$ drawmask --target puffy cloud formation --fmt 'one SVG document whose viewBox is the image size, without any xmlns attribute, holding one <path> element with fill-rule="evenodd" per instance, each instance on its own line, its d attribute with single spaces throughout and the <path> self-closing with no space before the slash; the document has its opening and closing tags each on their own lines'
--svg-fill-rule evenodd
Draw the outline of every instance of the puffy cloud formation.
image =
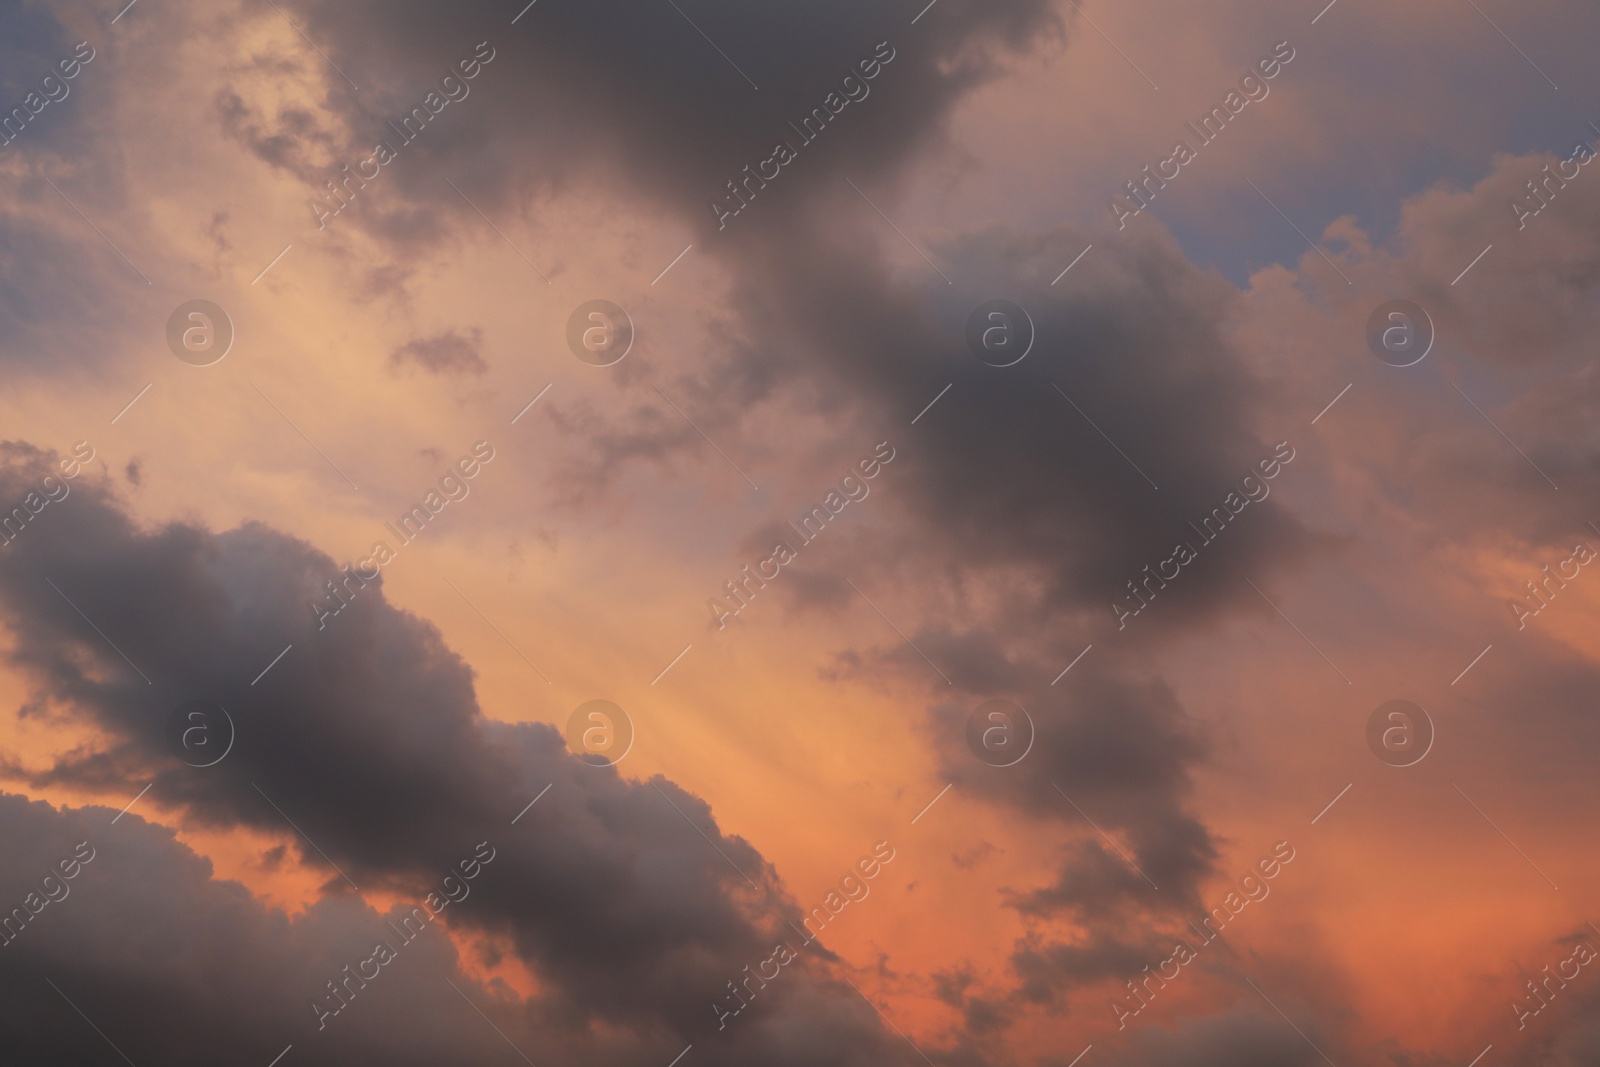
<svg viewBox="0 0 1600 1067">
<path fill-rule="evenodd" d="M 185 959 L 182 943 L 161 949 L 176 969 L 235 969 L 266 988 L 229 987 L 232 1012 L 260 1002 L 272 1012 L 243 1029 L 259 1037 L 289 1017 L 315 1019 L 309 1003 L 344 963 L 369 954 L 358 930 L 382 933 L 377 914 L 350 899 L 344 882 L 418 901 L 481 840 L 498 853 L 464 902 L 446 915 L 450 929 L 501 937 L 539 979 L 540 993 L 520 1011 L 526 1027 L 552 1025 L 577 1054 L 597 1026 L 625 1027 L 636 1039 L 706 1041 L 705 1054 L 720 1062 L 756 1054 L 790 1063 L 904 1058 L 854 993 L 804 962 L 806 991 L 753 1005 L 759 1020 L 716 1042 L 712 1002 L 749 962 L 764 958 L 802 917 L 761 855 L 745 841 L 719 833 L 707 804 L 665 779 L 630 781 L 574 758 L 549 726 L 490 723 L 475 706 L 471 671 L 428 623 L 388 604 L 379 586 L 354 599 L 341 625 L 319 632 L 305 603 L 338 572 L 326 555 L 259 524 L 216 535 L 185 523 L 141 531 L 103 485 L 82 487 L 0 562 L 0 601 L 16 644 L 11 657 L 39 681 L 50 701 L 91 717 L 108 743 L 63 756 L 33 781 L 135 793 L 151 779 L 150 801 L 176 810 L 186 826 L 282 832 L 296 826 L 303 860 L 329 874 L 324 900 L 296 924 L 254 902 L 241 887 L 211 882 L 207 865 L 153 827 L 127 835 L 143 843 L 107 850 L 96 871 L 172 863 L 170 893 L 147 887 L 128 922 L 144 930 L 240 923 L 221 944 L 184 936 L 201 958 Z M 168 718 L 175 705 L 198 694 L 223 705 L 238 732 L 229 757 L 206 769 L 182 765 L 168 749 Z M 113 839 L 108 824 L 7 798 L 26 831 L 48 842 L 8 871 L 15 887 L 67 838 Z M 447 1004 L 454 952 L 442 941 L 429 965 L 440 978 L 432 987 L 408 951 L 394 969 L 412 971 L 407 990 Z M 0 496 L 20 496 L 49 469 L 50 456 L 13 445 Z M 802 1047 L 776 1040 L 801 1012 L 834 1018 Z M 252 685 L 264 648 L 295 646 L 261 686 Z M 389 1022 L 418 1017 L 380 984 Z M 255 946 L 271 940 L 274 966 L 250 960 Z M 145 1049 L 169 1048 L 153 1019 Z M 550 792 L 514 826 L 511 819 L 548 786 Z M 77 966 L 87 983 L 97 963 L 86 954 Z M 114 950 L 137 961 L 139 949 L 123 940 Z M 157 989 L 124 972 L 118 981 Z"/>
</svg>

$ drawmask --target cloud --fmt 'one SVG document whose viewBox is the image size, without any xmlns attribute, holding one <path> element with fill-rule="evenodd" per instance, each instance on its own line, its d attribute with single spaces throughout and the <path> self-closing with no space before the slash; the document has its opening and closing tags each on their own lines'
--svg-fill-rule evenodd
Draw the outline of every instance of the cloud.
<svg viewBox="0 0 1600 1067">
<path fill-rule="evenodd" d="M 108 1042 L 136 1062 L 203 1063 L 221 1056 L 269 1061 L 292 1042 L 298 1063 L 333 1064 L 355 1056 L 382 1055 L 386 1061 L 418 1065 L 446 1058 L 483 1059 L 504 1055 L 502 1040 L 450 989 L 449 980 L 487 1004 L 488 992 L 463 973 L 453 944 L 437 930 L 427 930 L 321 1033 L 309 1004 L 346 965 L 369 957 L 375 941 L 399 942 L 378 911 L 347 896 L 324 898 L 295 918 L 259 902 L 241 884 L 215 879 L 210 863 L 175 840 L 173 832 L 139 817 L 103 807 L 63 809 L 0 793 L 0 830 L 9 844 L 0 889 L 8 915 L 62 860 L 91 855 L 73 879 L 51 886 L 58 900 L 47 905 L 0 949 L 0 1031 L 18 1064 L 116 1058 Z"/>
<path fill-rule="evenodd" d="M 497 56 L 331 227 L 334 236 L 284 265 L 339 259 L 357 300 L 426 298 L 433 257 L 493 226 L 553 227 L 587 204 L 615 231 L 687 227 L 714 281 L 675 305 L 705 343 L 656 366 L 631 358 L 597 390 L 559 387 L 540 410 L 575 441 L 540 466 L 575 510 L 613 508 L 629 475 L 717 459 L 699 428 L 741 461 L 749 447 L 802 486 L 795 494 L 692 517 L 746 547 L 731 574 L 860 450 L 887 438 L 901 451 L 852 526 L 825 539 L 773 590 L 795 623 L 863 611 L 848 574 L 906 633 L 851 641 L 828 629 L 834 680 L 908 679 L 927 707 L 885 724 L 926 743 L 918 763 L 1004 828 L 1004 859 L 940 842 L 939 852 L 999 873 L 1036 842 L 999 901 L 1024 934 L 997 941 L 988 982 L 956 970 L 938 992 L 962 1017 L 939 1061 L 1006 1061 L 1012 1022 L 1030 1011 L 1110 1021 L 1091 993 L 1169 952 L 1162 930 L 1197 910 L 1238 812 L 1213 817 L 1194 787 L 1264 695 L 1195 681 L 1208 670 L 1302 688 L 1286 669 L 1228 647 L 1266 608 L 1244 577 L 1269 591 L 1340 553 L 1442 545 L 1502 555 L 1555 543 L 1582 523 L 1559 502 L 1594 488 L 1592 194 L 1578 182 L 1520 233 L 1504 203 L 1541 160 L 1505 156 L 1469 190 L 1434 187 L 1408 201 L 1394 245 L 1377 251 L 1349 217 L 1321 242 L 1358 284 L 1331 295 L 1313 283 L 1328 267 L 1262 271 L 1246 294 L 1191 260 L 1155 218 L 1113 241 L 1061 224 L 1061 190 L 1006 213 L 1042 223 L 943 229 L 947 126 L 1006 65 L 1048 48 L 1071 14 L 1060 3 L 941 4 L 913 27 L 910 10 L 829 2 L 779 11 L 726 2 L 537 4 L 511 25 L 522 4 L 283 3 L 220 8 L 230 42 L 204 104 L 274 195 L 319 195 L 481 39 Z M 32 720 L 67 715 L 87 736 L 76 751 L 8 756 L 7 770 L 36 789 L 133 796 L 187 829 L 272 834 L 326 881 L 304 918 L 267 910 L 133 815 L 148 867 L 182 873 L 149 908 L 116 913 L 119 925 L 162 932 L 187 915 L 221 947 L 179 938 L 180 963 L 226 980 L 215 989 L 158 968 L 147 991 L 126 959 L 97 962 L 89 944 L 38 961 L 89 993 L 89 1015 L 126 1004 L 108 1028 L 177 1063 L 201 1052 L 146 1022 L 160 998 L 198 1017 L 225 1001 L 207 1040 L 271 1045 L 277 1002 L 307 1017 L 299 987 L 381 917 L 352 896 L 336 864 L 367 892 L 418 895 L 478 839 L 494 840 L 502 856 L 448 920 L 461 945 L 485 937 L 527 966 L 536 995 L 476 985 L 443 939 L 403 999 L 380 988 L 344 1058 L 424 1062 L 509 1054 L 453 991 L 450 1039 L 410 1045 L 408 1020 L 438 1016 L 438 978 L 451 977 L 537 1059 L 664 1063 L 692 1039 L 698 1062 L 920 1062 L 818 953 L 719 1033 L 709 1002 L 781 937 L 795 910 L 762 850 L 719 827 L 717 810 L 664 777 L 641 782 L 573 762 L 553 728 L 484 718 L 471 665 L 429 623 L 392 605 L 380 579 L 354 584 L 352 604 L 321 629 L 307 603 L 344 578 L 335 561 L 275 523 L 141 525 L 104 483 L 84 479 L 0 552 L 0 607 Z M 14 297 L 0 349 L 35 370 L 112 358 L 127 323 L 160 340 L 141 282 L 46 184 L 69 138 L 106 132 L 105 112 L 84 110 L 21 154 L 0 269 Z M 1497 646 L 1461 690 L 1448 748 L 1496 768 L 1582 780 L 1592 670 L 1572 638 Z M 1448 657 L 1476 598 L 1504 624 L 1504 606 L 1471 587 L 1452 599 L 1408 558 L 1403 569 L 1341 575 L 1309 632 L 1364 687 L 1387 661 Z M 1137 1036 L 1111 1058 L 1162 1064 L 1322 1062 L 1231 975 Z M 871 88 L 723 231 L 706 204 L 883 39 L 898 50 Z M 1302 455 L 1122 630 L 1110 609 L 1282 440 Z M 1438 310 L 1441 346 L 1409 377 L 1371 363 L 1360 330 L 1377 298 L 1406 293 Z M 111 148 L 52 178 L 144 266 L 116 229 L 169 171 L 124 175 Z M 174 763 L 163 739 L 170 709 L 194 696 L 219 700 L 240 726 L 236 751 L 205 772 Z M 1013 696 L 1036 716 L 1037 747 L 1017 768 L 984 768 L 964 748 L 965 717 L 995 695 Z M 455 304 L 445 321 L 465 323 L 365 359 L 436 375 L 487 374 L 482 328 Z M 995 296 L 1026 306 L 1039 335 L 1027 361 L 1002 371 L 977 362 L 962 338 L 968 314 Z M 17 986 L 19 1047 L 105 1055 L 51 990 Z M 965 119 L 994 126 L 1030 182 L 1055 178 L 989 100 Z M 35 485 L 46 458 L 17 445 L 5 454 L 1 505 Z M 597 239 L 535 256 L 557 278 L 598 272 Z M 118 26 L 176 43 L 181 15 L 140 8 Z M 1557 495 L 1450 386 L 1454 381 L 1563 488 Z M 1383 137 L 1416 136 L 1417 124 L 1510 111 L 1500 104 L 1443 117 L 1412 107 Z M 1315 200 L 1371 153 L 1342 150 L 1305 195 Z M 1249 738 L 1226 757 L 1280 781 L 1287 773 Z M 1415 619 L 1435 640 L 1426 655 L 1400 656 L 1393 635 Z M 1334 500 L 1380 519 L 1327 537 Z M 1345 728 L 1330 699 L 1305 714 L 1306 730 Z M 1371 124 L 1345 95 L 1310 93 L 1352 123 Z M 1253 152 L 1227 158 L 1278 198 Z M 1351 380 L 1356 388 L 1313 432 L 1307 420 Z M 1333 641 L 1380 645 L 1359 671 Z M 1457 287 L 1449 281 L 1492 239 L 1496 249 Z M 291 235 L 249 252 L 249 279 Z M 652 376 L 694 420 L 692 426 L 649 388 Z M 1296 221 L 1334 214 L 1277 200 Z M 1566 1052 L 1578 1063 L 1591 1034 L 1575 1028 Z M 1054 687 L 1060 668 L 1092 641 L 1094 650 Z M 1056 285 L 1059 269 L 1091 241 L 1096 247 Z M 1279 999 L 1294 1019 L 1335 1017 Z M 512 828 L 508 819 L 548 785 L 551 791 Z M 1206 225 L 1246 232 L 1220 207 Z M 1317 32 L 1344 35 L 1340 5 Z M 1317 137 L 1282 123 L 1260 136 Z M 562 360 L 556 328 L 533 324 Z M 642 339 L 670 336 L 641 315 Z M 1513 724 L 1493 708 L 1532 707 Z M 1129 52 L 1161 55 L 1154 35 Z"/>
<path fill-rule="evenodd" d="M 473 210 L 453 194 L 441 198 L 439 173 L 449 173 L 487 214 L 538 203 L 543 196 L 598 179 L 670 208 L 708 235 L 716 218 L 706 205 L 745 164 L 768 157 L 775 139 L 794 137 L 787 124 L 810 111 L 883 40 L 891 40 L 897 55 L 858 110 L 874 112 L 872 121 L 840 121 L 827 160 L 808 160 L 807 188 L 822 188 L 848 157 L 860 175 L 882 171 L 938 130 L 954 101 L 997 70 L 996 50 L 1023 49 L 1060 24 L 1047 0 L 1013 0 L 951 12 L 912 31 L 896 9 L 835 1 L 802 9 L 754 9 L 720 0 L 680 11 L 613 0 L 530 11 L 513 26 L 505 5 L 477 0 L 444 10 L 418 4 L 397 12 L 378 5 L 311 1 L 284 5 L 364 91 L 355 95 L 330 71 L 327 104 L 338 118 L 319 120 L 317 132 L 290 128 L 299 118 L 258 113 L 250 125 L 234 123 L 236 133 L 251 151 L 318 188 L 344 163 L 369 154 L 373 139 L 392 137 L 387 123 L 407 113 L 482 41 L 495 56 L 469 83 L 464 98 L 446 105 L 392 168 L 405 202 L 372 208 L 360 224 L 404 246 L 439 238 L 442 212 L 467 216 Z M 348 159 L 325 153 L 286 155 L 280 145 L 308 138 L 341 140 Z"/>
<path fill-rule="evenodd" d="M 709 1059 L 718 1063 L 758 1054 L 792 1060 L 771 1045 L 803 1010 L 833 1017 L 810 1046 L 825 1057 L 901 1056 L 870 1011 L 812 961 L 779 993 L 755 1002 L 735 1034 L 718 1043 L 712 1004 L 728 982 L 771 955 L 802 917 L 769 864 L 744 840 L 721 833 L 707 804 L 663 778 L 632 782 L 571 757 L 556 729 L 539 723 L 491 723 L 477 710 L 471 671 L 431 624 L 387 604 L 379 579 L 354 592 L 351 605 L 320 629 L 307 601 L 338 575 L 332 559 L 259 523 L 218 534 L 181 522 L 145 531 L 132 522 L 106 485 L 82 477 L 69 497 L 38 515 L 0 558 L 0 616 L 15 638 L 10 657 L 52 701 L 98 726 L 103 741 L 33 771 L 33 783 L 132 793 L 154 781 L 145 804 L 169 808 L 189 827 L 248 829 L 294 837 L 303 862 L 327 872 L 323 903 L 350 897 L 345 875 L 362 888 L 419 898 L 482 840 L 499 850 L 498 857 L 450 917 L 451 927 L 504 938 L 541 981 L 537 1018 L 565 1020 L 560 1029 L 577 1042 L 590 1021 L 710 1043 Z M 203 770 L 182 765 L 165 749 L 165 720 L 177 703 L 198 696 L 218 701 L 232 716 L 238 736 L 226 760 Z M 48 470 L 49 454 L 13 446 L 0 473 L 0 499 L 18 498 Z M 287 643 L 294 647 L 258 686 L 250 680 Z M 548 785 L 550 792 L 513 827 L 510 819 Z"/>
<path fill-rule="evenodd" d="M 409 364 L 434 374 L 481 375 L 489 369 L 481 355 L 482 331 L 474 327 L 469 330 L 465 336 L 452 329 L 431 337 L 415 339 L 393 350 L 388 358 L 391 369 L 397 370 Z"/>
</svg>

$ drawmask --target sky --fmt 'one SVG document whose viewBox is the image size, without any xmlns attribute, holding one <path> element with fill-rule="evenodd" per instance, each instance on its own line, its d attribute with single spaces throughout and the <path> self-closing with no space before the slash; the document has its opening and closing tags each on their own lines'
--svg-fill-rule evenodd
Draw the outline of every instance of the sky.
<svg viewBox="0 0 1600 1067">
<path fill-rule="evenodd" d="M 0 4 L 0 807 L 0 1045 L 15 1064 L 465 1065 L 1083 1067 L 1577 1067 L 1600 1059 L 1600 861 L 1593 856 L 1600 663 L 1600 375 L 1590 353 L 1600 316 L 1598 13 L 1576 0 L 1201 0 L 810 0 L 215 0 Z"/>
</svg>

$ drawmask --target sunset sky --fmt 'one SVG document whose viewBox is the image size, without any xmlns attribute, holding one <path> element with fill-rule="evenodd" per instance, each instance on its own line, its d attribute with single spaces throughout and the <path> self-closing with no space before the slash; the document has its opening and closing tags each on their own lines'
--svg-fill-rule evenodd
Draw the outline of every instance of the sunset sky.
<svg viewBox="0 0 1600 1067">
<path fill-rule="evenodd" d="M 1599 10 L 1578 0 L 1201 0 L 533 0 L 0 0 L 0 696 L 0 1062 L 32 1065 L 791 1067 L 1575 1067 L 1600 1063 L 1600 422 Z"/>
</svg>

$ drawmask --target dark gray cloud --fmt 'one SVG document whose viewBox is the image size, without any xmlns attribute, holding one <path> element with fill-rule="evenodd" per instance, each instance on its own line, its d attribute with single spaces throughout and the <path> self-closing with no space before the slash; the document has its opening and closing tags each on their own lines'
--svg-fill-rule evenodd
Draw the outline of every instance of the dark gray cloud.
<svg viewBox="0 0 1600 1067">
<path fill-rule="evenodd" d="M 471 212 L 442 180 L 450 176 L 485 210 L 523 209 L 550 191 L 602 179 L 692 218 L 709 237 L 717 220 L 705 203 L 748 165 L 767 158 L 779 138 L 797 139 L 787 124 L 812 111 L 886 39 L 896 51 L 862 102 L 846 107 L 826 133 L 827 147 L 802 149 L 804 178 L 786 174 L 763 215 L 777 221 L 846 165 L 862 177 L 893 167 L 941 126 L 953 102 L 995 70 L 994 48 L 1026 48 L 1038 34 L 1061 27 L 1049 0 L 1020 0 L 947 10 L 912 27 L 909 5 L 888 2 L 752 7 L 722 0 L 674 6 L 611 0 L 579 3 L 545 0 L 512 25 L 510 5 L 482 0 L 454 5 L 307 2 L 283 4 L 363 90 L 358 94 L 331 80 L 327 104 L 352 131 L 330 173 L 324 173 L 329 125 L 299 114 L 275 119 L 230 96 L 223 103 L 235 134 L 266 161 L 291 170 L 317 190 L 345 163 L 370 154 L 374 140 L 395 137 L 387 124 L 408 113 L 483 41 L 494 56 L 404 151 L 390 178 L 401 197 L 373 198 L 360 222 L 403 244 L 440 237 L 442 217 Z"/>
<path fill-rule="evenodd" d="M 1036 729 L 1033 745 L 1026 758 L 1011 767 L 990 767 L 976 758 L 966 746 L 966 721 L 977 705 L 943 704 L 931 718 L 943 760 L 941 772 L 967 791 L 1007 804 L 1033 820 L 1062 822 L 1081 828 L 1097 849 L 1100 843 L 1089 822 L 1127 832 L 1135 861 L 1158 886 L 1171 906 L 1194 905 L 1197 882 L 1207 871 L 1215 853 L 1205 829 L 1182 811 L 1190 788 L 1189 772 L 1207 750 L 1196 724 L 1189 721 L 1175 695 L 1163 683 L 1084 660 L 1052 696 L 1023 703 Z M 1069 875 L 1086 894 L 1079 903 L 1095 912 L 1108 905 L 1090 887 L 1138 889 L 1148 905 L 1162 898 L 1122 860 L 1108 872 L 1082 855 Z M 1030 898 L 1029 908 L 1049 908 L 1051 897 L 1047 893 Z"/>
<path fill-rule="evenodd" d="M 1190 807 L 1191 775 L 1207 748 L 1170 688 L 1123 664 L 1114 649 L 1104 659 L 1080 662 L 1062 686 L 1019 698 L 1036 731 L 1032 746 L 1018 764 L 1002 767 L 987 766 L 967 746 L 967 722 L 980 701 L 939 703 L 930 714 L 930 733 L 941 758 L 941 774 L 968 795 L 1000 806 L 1015 818 L 1069 829 L 1076 836 L 1058 849 L 1060 867 L 1050 883 L 1005 891 L 1002 901 L 1038 929 L 1017 942 L 1010 957 L 1016 983 L 1001 1000 L 1008 1003 L 1062 1005 L 1080 988 L 1116 984 L 1171 954 L 1171 930 L 1183 931 L 1186 921 L 1205 917 L 1202 887 L 1215 870 L 1218 843 Z M 1057 920 L 1067 920 L 1081 934 L 1061 939 Z M 1009 1018 L 1009 1009 L 990 1004 L 989 1009 Z"/>
<path fill-rule="evenodd" d="M 15 637 L 11 658 L 59 708 L 73 708 L 105 732 L 103 745 L 31 771 L 35 785 L 59 783 L 131 796 L 153 780 L 147 803 L 174 807 L 187 825 L 290 833 L 289 818 L 317 845 L 295 838 L 303 860 L 327 870 L 326 900 L 347 896 L 345 882 L 420 897 L 482 840 L 499 854 L 450 921 L 507 938 L 545 987 L 529 1018 L 579 1044 L 591 1020 L 626 1026 L 634 1033 L 704 1041 L 712 1063 L 756 1055 L 783 1063 L 880 1061 L 902 1057 L 852 990 L 828 979 L 808 955 L 778 995 L 760 999 L 719 1039 L 712 1004 L 729 981 L 768 957 L 802 917 L 771 867 L 749 843 L 720 831 L 707 804 L 663 778 L 635 783 L 572 758 L 551 726 L 490 723 L 477 710 L 470 670 L 429 623 L 390 606 L 374 580 L 322 629 L 308 604 L 337 573 L 332 559 L 258 523 L 220 534 L 182 523 L 145 531 L 132 523 L 105 486 L 80 479 L 70 496 L 39 514 L 0 558 L 0 618 Z M 166 748 L 165 722 L 177 703 L 199 697 L 221 703 L 238 729 L 232 752 L 218 765 L 198 770 L 177 762 Z M 50 456 L 14 445 L 0 477 L 0 499 L 19 499 L 44 476 Z M 777 1047 L 774 1036 L 800 1010 L 829 1015 L 832 1023 L 799 1047 Z M 250 681 L 288 643 L 295 647 L 258 686 Z M 510 819 L 548 785 L 551 791 L 513 827 Z"/>
<path fill-rule="evenodd" d="M 752 333 L 796 349 L 781 387 L 802 394 L 849 382 L 848 419 L 861 440 L 893 438 L 899 455 L 879 481 L 872 531 L 813 550 L 778 594 L 813 610 L 834 610 L 857 597 L 838 575 L 855 572 L 868 592 L 901 590 L 897 620 L 916 648 L 890 635 L 873 651 L 847 650 L 834 664 L 837 676 L 892 665 L 909 677 L 938 687 L 924 654 L 963 696 L 933 709 L 929 721 L 945 779 L 1030 821 L 1070 828 L 1084 839 L 1065 850 L 1055 883 L 1016 892 L 1011 901 L 1025 914 L 1105 924 L 1086 973 L 1146 951 L 1148 915 L 1201 914 L 1200 887 L 1212 872 L 1218 848 L 1188 800 L 1191 774 L 1207 753 L 1177 696 L 1150 671 L 1150 657 L 1199 624 L 1263 607 L 1245 578 L 1262 583 L 1323 545 L 1273 495 L 1308 469 L 1310 443 L 1283 433 L 1266 402 L 1271 395 L 1226 338 L 1237 291 L 1187 263 L 1171 240 L 1151 234 L 1099 249 L 1075 270 L 1070 287 L 1051 288 L 1065 249 L 1081 249 L 1087 238 L 1070 230 L 1032 236 L 997 229 L 953 241 L 934 253 L 959 282 L 924 295 L 856 247 L 848 234 L 821 226 L 788 256 L 742 275 L 736 303 Z M 983 699 L 1011 695 L 1033 714 L 1039 733 L 1035 749 L 1019 766 L 996 771 L 965 749 L 965 719 Z M 961 336 L 972 308 L 999 294 L 1028 308 L 1038 335 L 1024 362 L 1001 370 L 977 361 Z M 1057 993 L 1072 988 L 1081 952 L 1045 941 L 1018 950 L 1019 981 L 1039 993 L 1043 969 L 1061 965 Z M 1123 837 L 1143 876 L 1107 847 L 1057 786 L 1105 830 Z M 1181 542 L 1196 553 L 1170 582 L 1149 578 Z M 1121 629 L 1111 603 L 1139 606 L 1127 582 L 1136 580 L 1149 604 Z M 1096 651 L 1056 688 L 1049 685 L 1074 654 L 1092 642 Z M 1004 589 L 1003 610 L 972 608 L 979 588 Z M 1196 529 L 1220 507 L 1233 516 L 1209 542 Z M 1272 479 L 1260 478 L 1260 462 L 1293 453 Z M 908 423 L 947 383 L 952 389 L 912 428 Z M 764 399 L 780 385 L 760 384 L 751 391 Z M 929 591 L 907 608 L 905 590 Z"/>
<path fill-rule="evenodd" d="M 254 899 L 240 884 L 215 879 L 210 863 L 174 839 L 173 831 L 146 822 L 104 806 L 61 811 L 11 794 L 0 794 L 0 833 L 7 842 L 6 862 L 0 872 L 0 899 L 9 914 L 42 886 L 53 898 L 0 948 L 0 1032 L 9 1062 L 24 1065 L 119 1062 L 118 1050 L 136 1063 L 204 1064 L 223 1059 L 266 1063 L 292 1043 L 296 1062 L 323 1065 L 379 1055 L 387 1063 L 496 1062 L 507 1052 L 500 1038 L 450 989 L 450 980 L 487 1007 L 491 994 L 462 973 L 450 941 L 427 929 L 321 1032 L 309 1004 L 345 966 L 370 957 L 377 941 L 400 945 L 379 912 L 346 896 L 323 898 L 295 919 Z M 59 878 L 61 861 L 91 855 L 70 881 Z M 518 1021 L 501 1014 L 500 1023 L 526 1041 Z"/>
<path fill-rule="evenodd" d="M 879 265 L 838 245 L 812 249 L 819 259 L 782 276 L 792 292 L 804 271 L 828 316 L 809 314 L 808 304 L 773 305 L 780 276 L 750 278 L 737 303 L 773 314 L 759 334 L 800 339 L 811 359 L 808 369 L 867 394 L 862 423 L 903 426 L 949 382 L 953 388 L 916 426 L 893 433 L 902 452 L 887 501 L 905 501 L 906 534 L 966 568 L 1023 565 L 1043 579 L 1042 590 L 1021 606 L 1049 618 L 1092 610 L 1094 629 L 1116 621 L 1109 604 L 1128 595 L 1125 583 L 1172 556 L 1175 543 L 1188 540 L 1199 555 L 1130 628 L 1135 633 L 1177 629 L 1251 593 L 1237 575 L 1265 571 L 1304 552 L 1315 542 L 1272 498 L 1247 505 L 1209 545 L 1194 530 L 1282 440 L 1281 424 L 1262 408 L 1268 394 L 1225 338 L 1224 323 L 1238 297 L 1231 286 L 1190 266 L 1170 239 L 1151 236 L 1108 247 L 1080 265 L 1072 288 L 1051 289 L 1063 248 L 1083 248 L 1083 235 L 1066 231 L 1030 236 L 996 230 L 955 242 L 942 255 L 961 282 L 927 296 L 890 281 Z M 1034 349 L 1020 365 L 999 370 L 977 361 L 963 338 L 967 317 L 981 301 L 1001 294 L 1028 309 L 1038 332 Z M 843 265 L 824 273 L 820 261 L 837 257 Z M 1291 464 L 1278 477 L 1293 479 Z"/>
</svg>

